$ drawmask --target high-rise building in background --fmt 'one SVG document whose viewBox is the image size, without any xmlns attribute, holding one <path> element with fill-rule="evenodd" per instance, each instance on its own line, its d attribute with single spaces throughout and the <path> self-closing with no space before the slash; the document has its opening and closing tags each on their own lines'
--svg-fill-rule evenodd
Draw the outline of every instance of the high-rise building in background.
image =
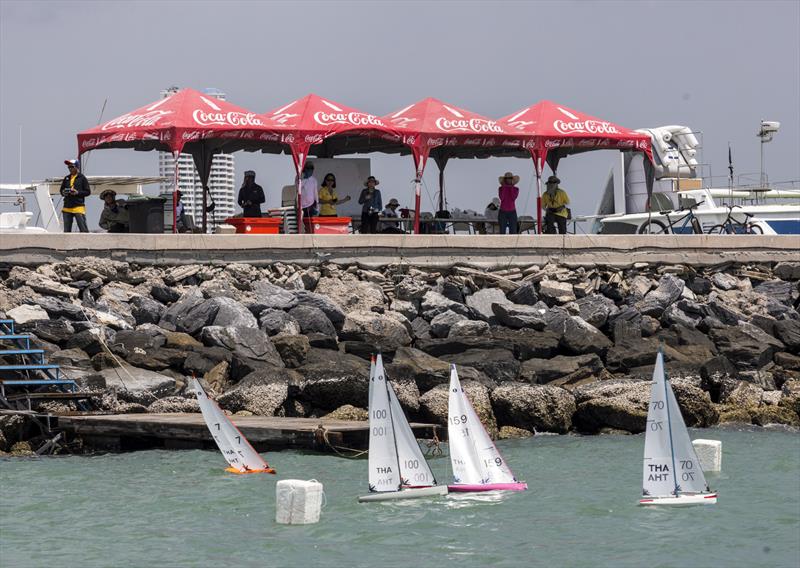
<svg viewBox="0 0 800 568">
<path fill-rule="evenodd" d="M 233 155 L 221 154 L 214 156 L 208 185 L 215 205 L 214 211 L 208 214 L 208 230 L 211 231 L 215 225 L 219 224 L 234 214 L 235 195 L 234 190 L 235 176 Z M 202 220 L 203 188 L 191 155 L 182 153 L 179 157 L 179 175 L 178 188 L 181 192 L 186 214 L 192 215 L 195 225 L 200 227 Z M 159 176 L 174 180 L 175 164 L 173 155 L 165 152 L 159 152 Z M 204 93 L 222 100 L 226 98 L 226 94 L 216 89 L 206 88 Z M 171 87 L 161 92 L 162 99 L 178 91 L 178 87 Z M 169 181 L 161 184 L 162 193 L 172 191 L 173 182 Z M 213 201 L 209 197 L 208 204 Z"/>
</svg>

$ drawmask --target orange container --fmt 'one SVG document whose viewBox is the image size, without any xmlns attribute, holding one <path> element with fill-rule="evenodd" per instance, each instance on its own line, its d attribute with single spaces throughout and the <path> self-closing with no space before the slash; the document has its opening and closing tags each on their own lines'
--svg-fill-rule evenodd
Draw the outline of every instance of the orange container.
<svg viewBox="0 0 800 568">
<path fill-rule="evenodd" d="M 352 219 L 349 217 L 311 217 L 304 219 L 304 223 L 306 232 L 317 234 L 350 234 L 350 224 Z"/>
<path fill-rule="evenodd" d="M 232 225 L 236 228 L 236 234 L 278 234 L 283 221 L 281 218 L 262 217 L 248 218 L 235 217 L 226 219 L 225 223 Z"/>
</svg>

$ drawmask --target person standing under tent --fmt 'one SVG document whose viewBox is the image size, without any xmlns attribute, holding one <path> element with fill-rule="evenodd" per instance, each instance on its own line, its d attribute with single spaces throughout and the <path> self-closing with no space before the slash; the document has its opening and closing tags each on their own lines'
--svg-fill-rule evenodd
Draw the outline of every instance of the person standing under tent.
<svg viewBox="0 0 800 568">
<path fill-rule="evenodd" d="M 100 194 L 100 198 L 104 201 L 105 205 L 100 217 L 99 224 L 100 227 L 110 233 L 128 233 L 130 224 L 126 201 L 116 199 L 116 192 L 107 188 Z"/>
<path fill-rule="evenodd" d="M 243 208 L 243 217 L 262 217 L 261 206 L 265 201 L 265 195 L 262 187 L 254 182 L 256 175 L 254 171 L 249 170 L 244 172 L 244 181 L 239 191 L 238 198 L 238 204 Z"/>
<path fill-rule="evenodd" d="M 327 217 L 337 217 L 337 205 L 351 200 L 350 196 L 346 196 L 342 199 L 339 199 L 336 189 L 336 179 L 333 173 L 327 173 L 324 178 L 322 185 L 319 190 L 320 216 Z"/>
<path fill-rule="evenodd" d="M 479 232 L 483 234 L 493 234 L 498 232 L 497 225 L 500 203 L 500 199 L 496 197 L 486 206 L 484 213 L 485 223 L 479 224 L 480 230 Z"/>
<path fill-rule="evenodd" d="M 380 213 L 383 207 L 381 193 L 376 187 L 380 182 L 373 176 L 369 176 L 364 184 L 365 188 L 361 192 L 358 203 L 362 205 L 361 225 L 360 232 L 363 234 L 369 234 L 376 233 Z"/>
<path fill-rule="evenodd" d="M 559 234 L 566 234 L 567 230 L 567 221 L 570 217 L 570 210 L 566 207 L 570 202 L 569 198 L 566 192 L 559 187 L 560 180 L 557 176 L 553 175 L 546 180 L 546 190 L 542 197 L 542 206 L 545 210 L 545 234 L 555 234 L 557 229 Z"/>
<path fill-rule="evenodd" d="M 69 173 L 64 178 L 60 187 L 60 193 L 64 199 L 62 209 L 62 214 L 64 225 L 64 232 L 71 233 L 72 231 L 73 220 L 77 222 L 79 232 L 86 233 L 90 232 L 86 220 L 86 215 L 85 198 L 91 194 L 91 190 L 87 178 L 79 171 L 80 165 L 79 160 L 68 160 L 63 161 L 68 167 Z"/>
<path fill-rule="evenodd" d="M 519 189 L 516 184 L 519 183 L 520 177 L 513 174 L 507 171 L 504 175 L 498 178 L 501 185 L 498 190 L 500 205 L 498 213 L 499 233 L 506 234 L 506 229 L 511 234 L 517 234 L 517 215 L 515 203 L 519 193 Z"/>
<path fill-rule="evenodd" d="M 318 212 L 317 205 L 319 202 L 319 185 L 318 180 L 313 176 L 314 166 L 312 162 L 306 162 L 302 171 L 302 183 L 300 204 L 305 218 L 316 216 Z"/>
</svg>

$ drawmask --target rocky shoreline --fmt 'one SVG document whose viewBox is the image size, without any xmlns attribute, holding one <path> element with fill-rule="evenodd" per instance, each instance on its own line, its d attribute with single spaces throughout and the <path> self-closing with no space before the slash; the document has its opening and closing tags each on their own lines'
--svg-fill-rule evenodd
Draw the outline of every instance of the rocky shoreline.
<svg viewBox="0 0 800 568">
<path fill-rule="evenodd" d="M 657 348 L 662 344 L 675 392 L 688 426 L 706 427 L 727 422 L 800 426 L 800 315 L 797 310 L 800 263 L 742 265 L 730 262 L 714 267 L 637 263 L 627 268 L 549 264 L 489 272 L 457 264 L 446 270 L 422 270 L 400 263 L 374 269 L 329 263 L 308 267 L 278 263 L 257 267 L 249 264 L 152 266 L 87 257 L 30 267 L 15 266 L 0 270 L 0 316 L 16 319 L 20 331 L 33 334 L 35 346 L 85 389 L 104 392 L 97 402 L 103 412 L 198 412 L 197 402 L 186 390 L 187 376 L 200 377 L 225 410 L 245 414 L 366 419 L 369 354 L 380 348 L 400 401 L 410 418 L 446 424 L 448 364 L 457 363 L 464 387 L 490 433 L 500 437 L 546 432 L 564 433 L 641 432 L 645 427 L 650 375 Z M 0 416 L 0 451 L 11 447 L 17 417 Z M 58 413 L 76 410 L 72 403 L 44 402 L 38 410 Z"/>
</svg>

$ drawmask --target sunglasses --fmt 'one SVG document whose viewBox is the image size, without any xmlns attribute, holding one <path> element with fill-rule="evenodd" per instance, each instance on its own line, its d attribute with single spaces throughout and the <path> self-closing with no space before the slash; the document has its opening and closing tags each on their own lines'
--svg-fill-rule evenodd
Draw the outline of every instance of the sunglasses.
<svg viewBox="0 0 800 568">
<path fill-rule="evenodd" d="M 331 177 L 326 177 L 324 181 L 335 181 L 335 178 Z"/>
</svg>

